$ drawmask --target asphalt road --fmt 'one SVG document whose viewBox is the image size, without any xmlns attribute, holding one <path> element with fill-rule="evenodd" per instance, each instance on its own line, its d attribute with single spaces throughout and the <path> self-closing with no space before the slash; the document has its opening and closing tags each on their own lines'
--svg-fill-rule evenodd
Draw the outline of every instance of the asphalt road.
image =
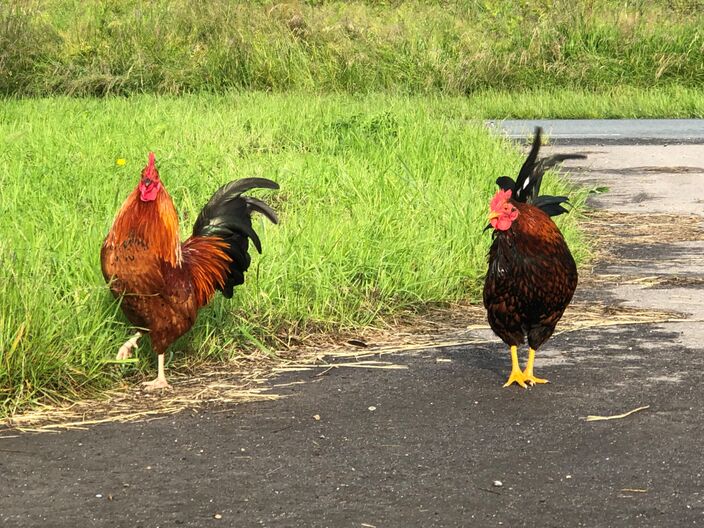
<svg viewBox="0 0 704 528">
<path fill-rule="evenodd" d="M 551 143 L 557 145 L 573 144 L 578 145 L 608 144 L 623 145 L 704 144 L 704 120 L 698 119 L 628 119 L 598 120 L 582 119 L 580 120 L 515 120 L 489 121 L 487 126 L 514 139 L 521 139 L 532 137 L 534 126 L 542 126 L 550 138 Z"/>
<path fill-rule="evenodd" d="M 275 390 L 287 397 L 274 401 L 204 409 L 137 424 L 111 424 L 57 434 L 29 434 L 0 438 L 0 523 L 1 527 L 310 526 L 330 527 L 581 526 L 694 526 L 704 524 L 704 421 L 702 392 L 704 293 L 702 218 L 692 217 L 690 238 L 667 237 L 646 243 L 634 237 L 617 238 L 611 247 L 618 258 L 597 265 L 596 274 L 605 281 L 598 287 L 578 289 L 578 300 L 590 299 L 611 306 L 668 309 L 686 314 L 688 320 L 591 328 L 554 336 L 538 356 L 535 372 L 553 383 L 528 390 L 500 388 L 509 371 L 508 355 L 499 340 L 480 330 L 475 333 L 485 344 L 418 351 L 390 356 L 407 370 L 332 369 L 322 376 L 307 372 L 286 374 L 275 383 L 304 382 Z M 648 213 L 701 214 L 704 201 L 704 145 L 589 147 L 589 160 L 572 162 L 572 177 L 588 185 L 607 184 L 611 192 L 595 196 L 593 203 L 604 210 L 642 215 Z M 618 414 L 647 404 L 651 407 L 621 420 L 586 422 L 584 416 Z M 647 222 L 646 217 L 629 216 L 623 222 Z"/>
</svg>

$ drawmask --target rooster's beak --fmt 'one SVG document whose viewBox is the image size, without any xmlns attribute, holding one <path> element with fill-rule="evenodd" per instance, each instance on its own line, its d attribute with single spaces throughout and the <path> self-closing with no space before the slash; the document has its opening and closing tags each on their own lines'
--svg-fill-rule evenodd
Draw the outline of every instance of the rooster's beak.
<svg viewBox="0 0 704 528">
<path fill-rule="evenodd" d="M 492 219 L 497 218 L 502 215 L 495 211 L 490 211 L 490 212 L 487 217 L 487 221 L 491 222 Z M 490 222 L 483 230 L 483 232 L 487 231 L 487 230 L 492 228 L 493 227 Z"/>
</svg>

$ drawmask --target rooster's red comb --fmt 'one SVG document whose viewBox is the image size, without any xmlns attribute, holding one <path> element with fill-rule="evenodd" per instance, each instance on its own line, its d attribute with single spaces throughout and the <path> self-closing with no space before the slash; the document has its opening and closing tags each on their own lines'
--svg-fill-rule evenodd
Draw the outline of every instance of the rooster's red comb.
<svg viewBox="0 0 704 528">
<path fill-rule="evenodd" d="M 500 210 L 504 203 L 510 200 L 512 196 L 512 192 L 510 189 L 506 190 L 499 189 L 493 198 L 490 204 L 490 208 L 492 211 L 496 211 Z"/>
<path fill-rule="evenodd" d="M 153 152 L 149 152 L 148 163 L 144 168 L 142 173 L 143 177 L 146 177 L 153 180 L 158 180 L 158 173 L 155 164 L 155 156 Z"/>
</svg>

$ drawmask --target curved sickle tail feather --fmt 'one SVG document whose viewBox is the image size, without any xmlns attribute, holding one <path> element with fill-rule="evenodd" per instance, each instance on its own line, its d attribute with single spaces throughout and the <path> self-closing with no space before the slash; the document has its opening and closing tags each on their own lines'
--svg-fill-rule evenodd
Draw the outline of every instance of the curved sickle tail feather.
<svg viewBox="0 0 704 528">
<path fill-rule="evenodd" d="M 535 180 L 535 163 L 540 149 L 541 143 L 542 127 L 536 127 L 534 139 L 529 153 L 518 174 L 515 184 L 515 191 L 512 196 L 516 201 L 525 202 L 527 197 L 531 195 L 531 190 L 537 187 L 539 191 L 540 182 Z M 539 178 L 542 180 L 542 173 Z"/>
<path fill-rule="evenodd" d="M 533 142 L 529 153 L 521 168 L 516 181 L 507 176 L 500 177 L 495 181 L 502 190 L 511 190 L 513 199 L 519 202 L 525 202 L 535 205 L 551 216 L 555 216 L 568 212 L 561 204 L 568 203 L 568 197 L 562 196 L 539 195 L 544 173 L 551 168 L 565 160 L 574 159 L 586 159 L 587 155 L 579 154 L 558 154 L 537 160 L 541 144 L 542 127 L 536 127 Z"/>
<path fill-rule="evenodd" d="M 259 212 L 276 225 L 278 221 L 278 217 L 272 208 L 259 199 L 241 195 L 245 192 L 255 188 L 278 189 L 279 185 L 275 182 L 264 178 L 244 178 L 226 184 L 217 190 L 199 214 L 193 228 L 192 238 L 201 237 L 214 237 L 223 242 L 221 249 L 231 260 L 222 283 L 215 286 L 227 299 L 232 297 L 234 287 L 244 282 L 244 275 L 252 261 L 248 252 L 250 238 L 259 253 L 261 253 L 261 241 L 252 226 L 251 217 L 252 212 Z"/>
</svg>

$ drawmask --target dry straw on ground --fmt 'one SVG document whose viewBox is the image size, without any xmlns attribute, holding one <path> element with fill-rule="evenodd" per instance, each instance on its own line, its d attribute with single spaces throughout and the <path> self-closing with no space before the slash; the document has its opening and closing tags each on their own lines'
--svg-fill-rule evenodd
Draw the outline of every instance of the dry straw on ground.
<svg viewBox="0 0 704 528">
<path fill-rule="evenodd" d="M 635 244 L 661 244 L 665 241 L 704 241 L 704 227 L 701 216 L 692 214 L 688 215 L 619 213 L 601 210 L 588 211 L 580 225 L 587 233 L 593 246 L 599 250 L 600 260 L 613 255 L 612 251 L 614 247 L 624 243 Z"/>
<path fill-rule="evenodd" d="M 596 415 L 590 415 L 585 417 L 585 421 L 605 421 L 622 419 L 627 417 L 638 412 L 649 409 L 651 407 L 648 405 L 642 406 L 621 414 L 615 415 L 604 416 Z"/>
<path fill-rule="evenodd" d="M 459 305 L 442 309 L 434 309 L 423 315 L 413 314 L 398 327 L 368 330 L 354 336 L 340 334 L 334 342 L 328 337 L 318 336 L 317 343 L 284 352 L 289 359 L 272 360 L 270 356 L 259 355 L 249 356 L 248 360 L 216 365 L 203 365 L 190 372 L 180 371 L 172 375 L 173 390 L 147 394 L 137 386 L 125 386 L 107 393 L 104 399 L 78 402 L 70 405 L 40 407 L 31 412 L 13 416 L 5 425 L 20 431 L 48 432 L 83 428 L 107 422 L 127 422 L 160 418 L 189 409 L 196 409 L 206 404 L 232 404 L 272 400 L 281 397 L 277 389 L 312 379 L 309 373 L 302 379 L 277 384 L 276 377 L 282 373 L 311 372 L 320 375 L 334 369 L 356 368 L 371 369 L 405 369 L 402 354 L 452 347 L 467 347 L 470 354 L 472 345 L 499 344 L 489 333 L 482 308 L 475 305 Z M 560 333 L 605 326 L 664 322 L 673 319 L 672 313 L 603 306 L 597 304 L 577 303 L 570 307 L 560 324 Z M 0 437 L 10 433 L 6 430 Z"/>
</svg>

